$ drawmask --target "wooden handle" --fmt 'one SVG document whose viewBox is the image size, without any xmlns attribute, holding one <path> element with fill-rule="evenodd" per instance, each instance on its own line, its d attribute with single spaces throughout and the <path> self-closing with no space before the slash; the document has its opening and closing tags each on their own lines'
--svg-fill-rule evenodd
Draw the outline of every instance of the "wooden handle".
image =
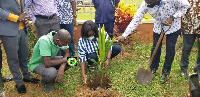
<svg viewBox="0 0 200 97">
<path fill-rule="evenodd" d="M 154 57 L 156 53 L 162 39 L 163 39 L 164 35 L 171 27 L 171 25 L 164 33 L 163 30 L 161 30 L 161 34 L 155 48 L 151 57 L 150 61 L 148 65 L 147 70 L 149 70 L 150 66 L 152 63 Z M 162 29 L 162 27 L 160 28 Z"/>
</svg>

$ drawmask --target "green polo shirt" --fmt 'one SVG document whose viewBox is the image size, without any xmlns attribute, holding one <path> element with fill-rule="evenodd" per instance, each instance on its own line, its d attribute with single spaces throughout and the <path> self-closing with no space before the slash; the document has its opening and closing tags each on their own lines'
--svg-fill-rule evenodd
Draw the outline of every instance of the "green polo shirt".
<svg viewBox="0 0 200 97">
<path fill-rule="evenodd" d="M 30 61 L 28 64 L 28 66 L 32 72 L 35 68 L 35 67 L 39 65 L 39 64 L 43 64 L 44 63 L 42 57 L 42 56 L 46 56 L 51 57 L 52 60 L 57 54 L 59 50 L 59 47 L 56 46 L 53 41 L 53 35 L 57 34 L 54 32 L 50 32 L 50 33 L 39 38 L 39 39 L 34 47 L 31 60 Z M 68 49 L 70 47 L 68 46 L 64 49 Z"/>
</svg>

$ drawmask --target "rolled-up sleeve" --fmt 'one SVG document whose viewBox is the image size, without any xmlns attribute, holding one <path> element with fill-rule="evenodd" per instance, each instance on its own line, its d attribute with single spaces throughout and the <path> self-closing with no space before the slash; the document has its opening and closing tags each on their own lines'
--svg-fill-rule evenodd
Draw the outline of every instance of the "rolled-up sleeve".
<svg viewBox="0 0 200 97">
<path fill-rule="evenodd" d="M 87 61 L 86 57 L 86 53 L 83 46 L 82 40 L 79 40 L 78 45 L 78 52 L 79 60 L 80 62 L 84 62 Z"/>
</svg>

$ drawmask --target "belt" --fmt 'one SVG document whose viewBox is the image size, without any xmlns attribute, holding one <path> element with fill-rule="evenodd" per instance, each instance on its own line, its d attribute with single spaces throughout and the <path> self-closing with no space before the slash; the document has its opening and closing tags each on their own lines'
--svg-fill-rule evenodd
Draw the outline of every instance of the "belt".
<svg viewBox="0 0 200 97">
<path fill-rule="evenodd" d="M 37 17 L 44 19 L 51 19 L 57 14 L 54 14 L 50 16 L 37 15 L 34 16 Z"/>
</svg>

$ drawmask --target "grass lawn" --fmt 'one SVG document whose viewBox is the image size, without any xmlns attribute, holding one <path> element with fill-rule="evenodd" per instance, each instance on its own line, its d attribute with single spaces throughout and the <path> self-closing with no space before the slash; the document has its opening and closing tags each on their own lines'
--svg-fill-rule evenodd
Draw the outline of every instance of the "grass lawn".
<svg viewBox="0 0 200 97">
<path fill-rule="evenodd" d="M 112 86 L 111 90 L 115 90 L 119 93 L 119 97 L 185 97 L 187 92 L 189 91 L 188 89 L 189 85 L 188 84 L 188 80 L 186 80 L 182 77 L 180 77 L 180 67 L 179 67 L 181 56 L 182 42 L 178 40 L 176 47 L 176 53 L 172 66 L 171 74 L 169 76 L 168 80 L 166 84 L 162 85 L 159 82 L 161 78 L 161 72 L 162 68 L 165 58 L 165 44 L 163 44 L 162 49 L 162 53 L 160 62 L 160 66 L 152 81 L 149 85 L 138 85 L 136 82 L 136 77 L 139 65 L 140 63 L 145 69 L 150 59 L 150 54 L 151 46 L 152 44 L 141 43 L 133 42 L 133 44 L 129 45 L 121 45 L 122 49 L 122 51 L 116 58 L 112 59 L 108 68 L 106 69 L 105 74 L 110 77 Z M 53 93 L 48 94 L 44 92 L 43 92 L 42 88 L 41 83 L 37 84 L 25 84 L 28 90 L 26 94 L 18 94 L 16 89 L 14 88 L 14 84 L 15 85 L 13 81 L 11 82 L 5 83 L 6 92 L 6 96 L 9 97 L 16 97 L 20 96 L 25 97 L 39 97 L 37 96 L 44 97 L 75 97 L 76 95 L 76 90 L 77 90 L 79 86 L 83 86 L 83 84 L 81 80 L 81 70 L 79 64 L 78 65 L 78 66 L 71 68 L 65 72 L 65 78 L 63 82 L 55 84 L 57 91 Z M 197 53 L 197 46 L 196 43 L 192 50 L 189 58 L 190 62 L 188 70 L 188 73 L 193 73 L 193 69 L 196 61 Z M 8 68 L 6 60 L 5 53 L 2 54 L 4 55 L 3 74 L 5 76 L 11 76 Z M 87 76 L 92 75 L 92 72 L 87 71 Z M 40 76 L 33 74 L 33 76 L 40 78 L 42 78 Z M 183 39 L 179 37 L 181 41 Z"/>
</svg>

